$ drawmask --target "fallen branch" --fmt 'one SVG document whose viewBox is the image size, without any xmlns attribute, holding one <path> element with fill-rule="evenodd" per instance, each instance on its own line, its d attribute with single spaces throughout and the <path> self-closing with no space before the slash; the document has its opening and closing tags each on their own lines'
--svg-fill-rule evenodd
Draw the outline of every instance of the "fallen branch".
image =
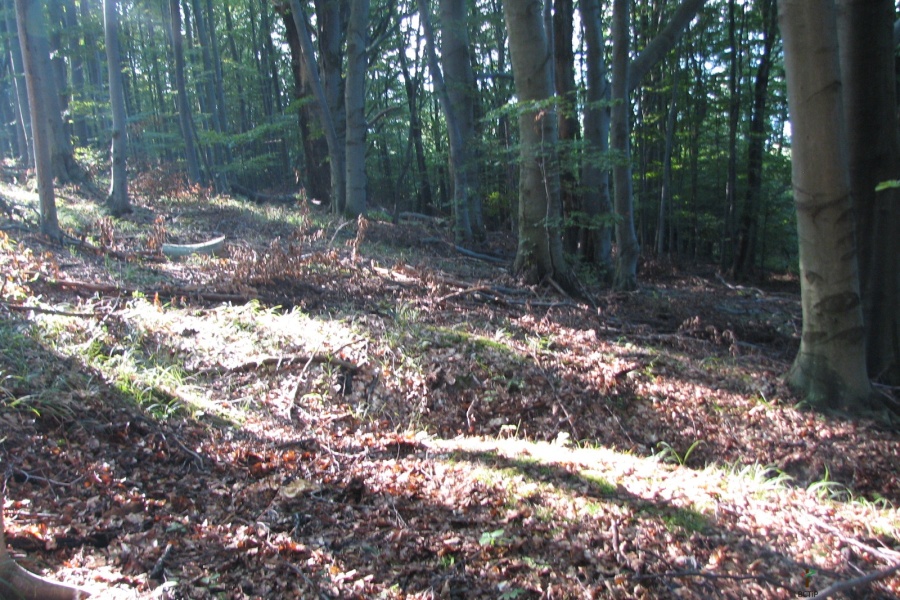
<svg viewBox="0 0 900 600">
<path fill-rule="evenodd" d="M 866 575 L 848 580 L 833 583 L 823 590 L 819 591 L 815 597 L 818 599 L 824 599 L 853 588 L 865 585 L 887 577 L 896 572 L 900 572 L 900 562 L 884 569 L 870 573 Z"/>
<path fill-rule="evenodd" d="M 245 197 L 255 203 L 273 203 L 290 204 L 298 201 L 298 196 L 294 194 L 275 195 L 263 193 L 251 190 L 237 184 L 231 184 L 231 190 L 236 194 Z"/>
<path fill-rule="evenodd" d="M 48 314 L 56 316 L 63 316 L 89 318 L 98 318 L 104 316 L 104 313 L 98 312 L 78 312 L 64 311 L 36 306 L 23 305 L 4 302 L 0 302 L 0 305 L 10 310 L 20 312 L 31 312 L 41 314 Z"/>
<path fill-rule="evenodd" d="M 511 260 L 503 258 L 471 251 L 465 248 L 448 242 L 439 238 L 426 238 L 421 241 L 424 243 L 433 243 L 446 245 L 455 250 L 455 251 L 468 257 L 487 262 L 504 266 L 509 266 Z"/>
<path fill-rule="evenodd" d="M 233 367 L 226 367 L 221 365 L 201 370 L 198 374 L 242 373 L 255 371 L 264 367 L 273 366 L 278 370 L 299 364 L 331 364 L 354 372 L 359 370 L 359 366 L 352 362 L 324 354 L 317 354 L 310 355 L 296 355 L 269 357 L 246 362 Z"/>
<path fill-rule="evenodd" d="M 633 575 L 628 578 L 633 581 L 655 579 L 690 577 L 698 577 L 713 580 L 755 581 L 764 583 L 796 593 L 800 591 L 792 587 L 785 585 L 769 577 L 760 575 L 734 575 L 720 574 L 702 571 L 694 570 L 692 571 L 682 571 L 653 574 Z"/>
</svg>

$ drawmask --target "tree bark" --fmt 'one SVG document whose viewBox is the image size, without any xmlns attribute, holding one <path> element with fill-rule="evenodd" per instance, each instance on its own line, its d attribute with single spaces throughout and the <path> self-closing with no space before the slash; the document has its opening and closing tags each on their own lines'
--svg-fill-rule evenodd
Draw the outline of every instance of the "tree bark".
<svg viewBox="0 0 900 600">
<path fill-rule="evenodd" d="M 179 119 L 185 151 L 186 168 L 189 181 L 194 184 L 202 183 L 198 156 L 194 141 L 192 113 L 187 93 L 185 78 L 185 63 L 183 46 L 181 8 L 179 0 L 169 0 L 170 22 L 170 30 L 175 62 L 174 68 L 175 72 L 177 102 Z"/>
<path fill-rule="evenodd" d="M 609 170 L 605 165 L 609 151 L 610 113 L 610 86 L 607 76 L 606 61 L 604 56 L 605 46 L 602 31 L 599 0 L 582 0 L 580 9 L 584 30 L 587 58 L 587 102 L 584 112 L 584 125 L 585 147 L 582 162 L 582 202 L 584 210 L 588 217 L 588 225 L 582 229 L 582 245 L 585 257 L 598 267 L 601 280 L 608 284 L 612 276 L 611 253 L 612 204 L 610 199 Z"/>
<path fill-rule="evenodd" d="M 342 212 L 351 217 L 356 217 L 365 214 L 367 202 L 366 147 L 367 125 L 365 111 L 365 82 L 367 67 L 367 31 L 370 4 L 368 0 L 351 0 L 348 28 L 347 57 L 347 71 L 345 93 L 345 106 L 347 113 L 346 138 L 346 200 Z"/>
<path fill-rule="evenodd" d="M 130 211 L 127 181 L 126 159 L 127 155 L 127 136 L 125 102 L 122 77 L 118 31 L 117 0 L 104 0 L 104 25 L 109 81 L 109 91 L 112 116 L 111 147 L 111 182 L 107 205 L 113 215 L 120 216 Z"/>
<path fill-rule="evenodd" d="M 895 8 L 890 0 L 863 1 L 857 0 L 838 0 L 838 26 L 844 110 L 848 140 L 851 186 L 856 212 L 862 303 L 865 326 L 868 373 L 871 378 L 893 386 L 900 386 L 900 190 L 892 189 L 876 192 L 878 183 L 897 178 L 900 171 L 900 141 L 898 135 L 892 25 Z"/>
<path fill-rule="evenodd" d="M 446 80 L 446 88 L 460 134 L 462 155 L 457 166 L 451 165 L 452 168 L 460 167 L 466 170 L 465 183 L 467 189 L 464 195 L 468 217 L 473 235 L 483 237 L 484 227 L 481 202 L 478 193 L 479 163 L 477 155 L 478 143 L 475 124 L 475 112 L 478 93 L 472 63 L 468 31 L 467 2 L 463 0 L 440 0 L 440 13 L 442 30 L 441 59 Z"/>
<path fill-rule="evenodd" d="M 618 155 L 613 170 L 615 196 L 614 204 L 618 219 L 615 226 L 617 247 L 617 255 L 614 288 L 623 291 L 637 289 L 636 271 L 640 250 L 634 226 L 629 116 L 631 112 L 629 90 L 630 0 L 613 0 L 612 40 L 613 44 L 611 132 L 611 149 Z"/>
<path fill-rule="evenodd" d="M 35 55 L 47 46 L 36 43 L 32 34 L 42 32 L 44 27 L 41 2 L 34 0 L 15 0 L 15 8 L 18 34 L 21 50 L 32 123 L 32 140 L 35 156 L 35 167 L 40 205 L 41 229 L 43 233 L 53 239 L 59 239 L 61 235 L 57 216 L 53 183 L 51 148 L 52 141 L 46 103 L 47 95 L 45 78 L 51 74 L 43 67 L 48 62 Z"/>
<path fill-rule="evenodd" d="M 573 48 L 574 18 L 574 4 L 572 0 L 554 0 L 554 6 L 552 22 L 553 26 L 554 66 L 555 91 L 559 99 L 559 122 L 558 127 L 560 168 L 561 198 L 563 213 L 566 223 L 563 229 L 563 240 L 566 251 L 573 255 L 578 252 L 580 226 L 578 215 L 583 212 L 577 191 L 577 176 L 578 166 L 574 143 L 580 138 L 580 127 L 576 109 L 575 58 Z"/>
<path fill-rule="evenodd" d="M 747 174 L 747 188 L 738 229 L 732 273 L 735 278 L 746 278 L 752 271 L 756 255 L 757 221 L 759 216 L 763 179 L 763 162 L 765 151 L 767 121 L 768 87 L 773 61 L 773 49 L 777 35 L 777 15 L 775 0 L 761 0 L 763 28 L 763 50 L 755 78 L 751 121 L 749 131 Z"/>
<path fill-rule="evenodd" d="M 453 198 L 454 234 L 457 244 L 465 245 L 471 242 L 473 233 L 470 220 L 468 195 L 469 189 L 467 178 L 468 172 L 466 168 L 466 150 L 458 117 L 448 92 L 437 56 L 429 9 L 426 0 L 419 0 L 418 5 L 425 37 L 428 60 L 433 83 L 447 125 L 450 149 L 450 159 L 453 182 Z"/>
<path fill-rule="evenodd" d="M 800 350 L 787 377 L 789 384 L 816 407 L 846 410 L 855 413 L 867 408 L 871 390 L 866 371 L 863 321 L 860 300 L 853 211 L 842 100 L 834 0 L 779 0 L 779 22 L 783 36 L 789 107 L 792 130 L 792 174 L 799 240 L 801 293 L 803 324 Z"/>
<path fill-rule="evenodd" d="M 15 40 L 17 31 L 14 0 L 4 0 L 4 8 L 6 12 L 4 24 L 9 34 L 9 59 L 12 83 L 15 89 L 16 103 L 15 108 L 22 132 L 24 145 L 22 159 L 23 163 L 28 167 L 33 166 L 35 157 L 31 129 L 31 116 L 26 83 L 24 77 L 24 70 L 20 43 Z"/>
<path fill-rule="evenodd" d="M 551 77 L 551 52 L 544 27 L 540 0 L 504 0 L 503 4 L 516 90 L 519 104 L 520 160 L 519 204 L 518 218 L 519 240 L 514 266 L 516 272 L 524 275 L 526 280 L 535 283 L 547 278 L 553 279 L 567 291 L 578 294 L 577 282 L 564 258 L 560 232 L 561 216 L 559 170 L 556 149 L 558 120 L 554 107 L 546 102 L 553 98 L 553 85 Z"/>
<path fill-rule="evenodd" d="M 320 78 L 319 71 L 315 58 L 312 41 L 302 6 L 298 0 L 291 0 L 291 9 L 298 34 L 303 56 L 307 70 L 311 77 L 310 83 L 318 102 L 322 127 L 324 131 L 330 157 L 329 166 L 331 178 L 331 200 L 333 209 L 337 210 L 342 203 L 345 193 L 344 146 L 340 142 L 332 108 L 333 104 L 328 97 L 328 92 Z"/>
</svg>

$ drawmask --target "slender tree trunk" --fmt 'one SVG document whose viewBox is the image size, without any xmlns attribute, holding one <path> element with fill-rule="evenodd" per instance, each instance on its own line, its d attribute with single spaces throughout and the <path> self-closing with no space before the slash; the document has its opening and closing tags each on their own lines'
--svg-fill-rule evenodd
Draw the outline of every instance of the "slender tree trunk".
<svg viewBox="0 0 900 600">
<path fill-rule="evenodd" d="M 656 238 L 656 256 L 661 256 L 666 252 L 667 246 L 666 234 L 667 230 L 667 216 L 672 200 L 672 179 L 671 175 L 672 167 L 672 157 L 674 142 L 677 112 L 678 87 L 680 71 L 676 68 L 672 76 L 672 91 L 669 104 L 666 123 L 664 149 L 662 160 L 662 178 L 660 192 L 660 200 L 657 223 Z"/>
<path fill-rule="evenodd" d="M 305 60 L 297 27 L 291 11 L 287 9 L 281 11 L 291 55 L 291 67 L 295 83 L 295 97 L 301 101 L 298 113 L 298 123 L 303 151 L 303 164 L 301 170 L 301 180 L 307 197 L 325 202 L 331 197 L 328 152 L 328 144 L 317 123 L 321 123 L 312 76 Z"/>
<path fill-rule="evenodd" d="M 307 70 L 311 77 L 311 84 L 319 105 L 321 122 L 324 130 L 330 158 L 329 163 L 331 178 L 331 200 L 333 209 L 337 210 L 344 203 L 346 185 L 344 164 L 345 150 L 339 139 L 331 102 L 328 97 L 328 92 L 320 79 L 318 67 L 316 63 L 311 36 L 306 21 L 306 17 L 301 4 L 298 0 L 291 0 L 291 10 L 294 20 Z"/>
<path fill-rule="evenodd" d="M 582 203 L 589 222 L 582 230 L 582 245 L 585 249 L 584 254 L 591 263 L 597 265 L 601 280 L 608 283 L 611 279 L 612 270 L 611 259 L 611 239 L 612 205 L 610 197 L 609 170 L 604 166 L 609 150 L 610 112 L 610 85 L 608 81 L 599 0 L 581 0 L 581 15 L 584 28 L 587 57 L 587 105 L 584 112 L 584 125 L 585 147 L 582 163 Z"/>
<path fill-rule="evenodd" d="M 46 80 L 51 74 L 45 67 L 49 58 L 43 60 L 36 54 L 47 49 L 46 44 L 36 43 L 35 37 L 43 34 L 44 28 L 41 2 L 34 0 L 15 0 L 17 26 L 32 120 L 32 139 L 35 156 L 35 167 L 40 205 L 41 229 L 43 233 L 53 239 L 59 239 L 61 235 L 57 216 L 53 183 L 51 148 L 52 141 L 46 103 L 47 99 Z"/>
<path fill-rule="evenodd" d="M 25 153 L 22 157 L 24 164 L 28 167 L 34 166 L 35 153 L 32 139 L 31 116 L 27 88 L 24 76 L 24 70 L 20 44 L 16 40 L 17 35 L 13 36 L 17 31 L 14 0 L 4 0 L 4 7 L 6 11 L 5 27 L 10 33 L 9 58 L 13 84 L 15 88 L 17 116 L 20 122 L 25 144 L 23 151 Z"/>
<path fill-rule="evenodd" d="M 120 216 L 130 211 L 127 183 L 126 159 L 127 155 L 127 139 L 125 102 L 122 78 L 118 31 L 117 0 L 104 0 L 104 26 L 108 68 L 110 102 L 112 115 L 111 172 L 111 182 L 107 205 L 113 215 Z"/>
<path fill-rule="evenodd" d="M 893 30 L 894 8 L 892 0 L 838 0 L 838 25 L 843 83 L 844 114 L 847 127 L 851 183 L 857 221 L 857 235 L 868 372 L 871 378 L 893 386 L 900 386 L 900 190 L 890 188 L 876 193 L 878 183 L 897 179 L 900 168 L 900 141 L 898 137 L 897 94 L 895 86 Z"/>
<path fill-rule="evenodd" d="M 726 179 L 725 212 L 723 223 L 724 234 L 721 241 L 720 268 L 724 270 L 733 260 L 735 244 L 735 217 L 737 210 L 737 181 L 738 127 L 740 119 L 741 99 L 740 72 L 741 74 L 742 53 L 738 43 L 736 16 L 736 0 L 728 0 L 728 34 L 730 54 L 729 61 L 728 92 L 729 96 L 728 111 L 728 158 Z M 743 11 L 743 3 L 739 7 Z"/>
<path fill-rule="evenodd" d="M 226 35 L 227 43 L 232 62 L 236 65 L 240 65 L 241 61 L 235 40 L 235 36 L 232 13 L 228 0 L 223 0 L 226 26 Z M 243 133 L 250 129 L 250 124 L 248 112 L 245 100 L 241 73 L 239 70 L 236 74 L 236 80 L 235 85 L 239 100 L 239 131 Z"/>
<path fill-rule="evenodd" d="M 745 278 L 752 272 L 756 254 L 757 222 L 759 215 L 762 192 L 763 159 L 765 154 L 767 120 L 768 86 L 773 60 L 772 54 L 777 34 L 777 12 L 775 0 L 760 0 L 762 5 L 763 35 L 763 50 L 757 71 L 754 87 L 754 98 L 749 132 L 747 190 L 738 229 L 732 273 L 735 278 Z"/>
<path fill-rule="evenodd" d="M 552 22 L 553 26 L 554 64 L 555 91 L 559 99 L 559 155 L 561 167 L 560 172 L 562 210 L 566 224 L 563 230 L 563 243 L 567 252 L 574 255 L 578 250 L 579 228 L 575 221 L 576 214 L 583 212 L 577 191 L 577 157 L 574 147 L 576 142 L 580 137 L 579 123 L 576 109 L 575 58 L 573 48 L 574 16 L 574 0 L 553 0 L 554 7 Z"/>
<path fill-rule="evenodd" d="M 477 155 L 478 142 L 475 125 L 475 108 L 478 94 L 471 58 L 468 31 L 467 4 L 466 0 L 440 0 L 440 14 L 442 30 L 441 60 L 446 81 L 446 88 L 460 134 L 462 155 L 457 164 L 451 164 L 451 169 L 460 168 L 465 169 L 465 208 L 473 235 L 481 237 L 484 232 L 484 227 L 481 202 L 478 193 L 479 162 Z"/>
<path fill-rule="evenodd" d="M 187 175 L 190 182 L 195 184 L 202 183 L 198 154 L 194 143 L 192 113 L 187 93 L 185 78 L 185 63 L 183 46 L 181 9 L 179 0 L 169 0 L 171 38 L 175 62 L 174 66 L 179 120 L 184 144 Z"/>
<path fill-rule="evenodd" d="M 611 148 L 618 156 L 613 172 L 615 195 L 615 208 L 618 219 L 615 227 L 617 247 L 617 256 L 614 286 L 616 290 L 633 290 L 637 287 L 636 273 L 640 249 L 634 227 L 632 178 L 629 122 L 630 105 L 629 90 L 630 0 L 613 0 L 612 40 L 613 44 L 611 132 Z"/>
<path fill-rule="evenodd" d="M 81 36 L 76 39 L 76 47 L 71 53 L 69 57 L 71 65 L 72 92 L 74 97 L 79 98 L 84 96 L 85 90 L 84 65 L 83 52 L 79 44 Z M 89 142 L 87 124 L 84 114 L 80 111 L 75 111 L 73 117 L 73 129 L 80 145 L 87 146 Z M 73 0 L 64 0 L 66 29 L 73 35 L 79 30 L 78 14 Z"/>
<path fill-rule="evenodd" d="M 526 280 L 535 283 L 549 277 L 572 293 L 578 294 L 578 286 L 571 269 L 564 259 L 560 230 L 561 216 L 559 169 L 556 151 L 558 118 L 552 106 L 545 103 L 554 96 L 551 75 L 551 51 L 543 23 L 541 0 L 503 0 L 504 14 L 509 34 L 509 41 L 516 91 L 519 102 L 520 163 L 519 202 L 519 241 L 514 267 L 515 271 L 524 275 Z"/>
<path fill-rule="evenodd" d="M 797 215 L 803 324 L 800 350 L 788 375 L 788 383 L 815 406 L 857 412 L 867 407 L 871 390 L 866 371 L 863 321 L 860 300 L 853 211 L 842 100 L 834 0 L 779 0 L 779 20 L 784 41 L 785 66 L 792 133 L 792 176 Z"/>
<path fill-rule="evenodd" d="M 465 144 L 457 114 L 447 88 L 437 56 L 429 9 L 426 0 L 419 0 L 418 5 L 425 36 L 427 55 L 434 88 L 446 121 L 449 136 L 451 170 L 453 179 L 453 199 L 454 231 L 456 243 L 467 244 L 471 242 L 473 235 L 470 218 L 468 197 L 469 189 L 467 176 Z"/>
<path fill-rule="evenodd" d="M 350 16 L 348 26 L 347 61 L 348 61 L 345 94 L 345 104 L 347 115 L 346 138 L 346 201 L 342 211 L 349 216 L 356 217 L 365 213 L 367 202 L 366 141 L 367 125 L 365 111 L 365 82 L 367 67 L 367 29 L 369 17 L 369 0 L 351 0 Z"/>
<path fill-rule="evenodd" d="M 419 97 L 418 93 L 419 77 L 411 75 L 405 49 L 402 45 L 398 49 L 398 53 L 410 117 L 410 136 L 415 154 L 416 167 L 418 179 L 416 207 L 419 212 L 429 209 L 433 206 L 432 192 L 425 154 L 422 132 L 422 125 L 419 107 Z"/>
</svg>

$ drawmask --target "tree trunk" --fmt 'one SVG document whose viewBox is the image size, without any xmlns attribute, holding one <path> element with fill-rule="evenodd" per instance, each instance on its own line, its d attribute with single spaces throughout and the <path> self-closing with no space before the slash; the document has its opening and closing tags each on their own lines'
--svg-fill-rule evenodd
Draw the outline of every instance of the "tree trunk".
<svg viewBox="0 0 900 600">
<path fill-rule="evenodd" d="M 775 0 L 761 0 L 762 6 L 763 36 L 763 50 L 757 72 L 754 87 L 754 96 L 749 133 L 747 187 L 745 199 L 737 232 L 737 238 L 732 273 L 735 278 L 746 278 L 752 271 L 756 255 L 757 222 L 759 215 L 762 192 L 763 161 L 765 153 L 767 120 L 768 86 L 773 60 L 772 54 L 777 35 L 777 15 Z"/>
<path fill-rule="evenodd" d="M 22 162 L 27 167 L 33 166 L 35 155 L 32 139 L 31 116 L 26 83 L 24 77 L 24 70 L 20 44 L 16 40 L 17 27 L 13 0 L 4 0 L 4 7 L 6 14 L 4 23 L 9 35 L 9 58 L 12 83 L 15 88 L 17 117 L 21 125 L 24 144 Z"/>
<path fill-rule="evenodd" d="M 446 80 L 446 88 L 460 134 L 462 155 L 457 165 L 451 165 L 451 169 L 460 167 L 466 170 L 465 178 L 466 192 L 462 195 L 467 203 L 465 208 L 473 235 L 483 236 L 484 226 L 481 201 L 478 192 L 479 162 L 477 155 L 478 142 L 475 125 L 475 110 L 478 93 L 471 58 L 468 31 L 467 4 L 466 0 L 440 0 L 440 14 L 442 30 L 441 60 Z"/>
<path fill-rule="evenodd" d="M 579 214 L 583 212 L 577 192 L 577 179 L 576 175 L 578 168 L 575 143 L 580 137 L 578 114 L 576 110 L 575 59 L 573 48 L 574 16 L 574 4 L 572 0 L 554 0 L 553 22 L 554 70 L 555 90 L 559 100 L 559 121 L 558 125 L 561 193 L 563 215 L 566 222 L 563 232 L 564 248 L 571 254 L 577 253 L 579 238 Z"/>
<path fill-rule="evenodd" d="M 466 150 L 458 117 L 446 86 L 441 68 L 438 62 L 430 15 L 426 0 L 419 0 L 418 5 L 425 36 L 427 54 L 434 87 L 447 124 L 450 149 L 450 159 L 453 182 L 454 235 L 457 244 L 468 244 L 472 239 L 472 231 L 470 218 L 468 197 L 469 189 L 467 179 L 468 172 L 466 168 Z"/>
<path fill-rule="evenodd" d="M 301 168 L 301 182 L 307 197 L 325 202 L 331 197 L 328 158 L 328 144 L 317 123 L 321 123 L 316 93 L 314 89 L 313 77 L 305 60 L 297 27 L 291 11 L 285 5 L 281 12 L 291 56 L 291 68 L 295 84 L 295 97 L 301 101 L 298 111 L 298 123 L 303 151 L 303 164 Z"/>
<path fill-rule="evenodd" d="M 866 332 L 866 352 L 869 378 L 894 386 L 900 386 L 900 190 L 891 188 L 876 192 L 879 183 L 897 178 L 900 171 L 900 141 L 898 135 L 892 23 L 894 15 L 893 3 L 889 0 L 868 1 L 838 0 L 838 25 L 843 83 L 844 114 L 848 135 L 851 186 L 856 210 L 862 305 Z"/>
<path fill-rule="evenodd" d="M 111 169 L 111 182 L 107 205 L 113 215 L 120 216 L 130 211 L 127 183 L 127 173 L 126 168 L 127 144 L 126 117 L 119 44 L 117 4 L 116 0 L 104 0 L 104 27 L 109 79 L 109 91 L 112 116 Z"/>
<path fill-rule="evenodd" d="M 325 135 L 330 158 L 329 163 L 331 179 L 331 201 L 333 209 L 337 210 L 342 203 L 345 193 L 344 146 L 340 143 L 331 102 L 328 97 L 328 92 L 320 79 L 318 66 L 316 64 L 312 41 L 302 6 L 298 0 L 291 0 L 291 8 L 307 70 L 311 77 L 310 83 L 317 99 L 320 111 L 320 118 Z"/>
<path fill-rule="evenodd" d="M 725 197 L 725 212 L 723 222 L 724 234 L 721 241 L 720 269 L 724 270 L 734 260 L 735 237 L 735 216 L 737 212 L 737 180 L 738 126 L 740 121 L 741 97 L 742 49 L 738 43 L 736 16 L 736 0 L 728 0 L 728 34 L 730 54 L 728 84 L 728 155 Z M 739 10 L 745 10 L 742 3 Z"/>
<path fill-rule="evenodd" d="M 188 180 L 193 184 L 201 183 L 201 175 L 197 151 L 194 143 L 192 113 L 187 93 L 185 78 L 185 63 L 183 46 L 181 9 L 179 0 L 169 0 L 170 20 L 170 30 L 175 62 L 174 66 L 179 119 L 185 150 L 185 156 Z"/>
<path fill-rule="evenodd" d="M 547 278 L 553 279 L 566 290 L 578 294 L 577 282 L 564 258 L 560 231 L 561 215 L 559 173 L 555 147 L 557 140 L 557 112 L 546 102 L 553 97 L 553 85 L 550 75 L 551 56 L 542 17 L 541 0 L 504 0 L 503 4 L 516 90 L 519 104 L 520 160 L 519 204 L 518 218 L 519 238 L 514 268 L 517 273 L 524 274 L 527 281 L 535 283 Z"/>
<path fill-rule="evenodd" d="M 615 208 L 618 219 L 615 226 L 617 247 L 617 256 L 614 286 L 616 290 L 634 290 L 637 286 L 636 273 L 640 250 L 634 226 L 629 117 L 631 111 L 629 89 L 630 0 L 613 0 L 612 40 L 613 44 L 611 132 L 611 149 L 619 155 L 613 170 Z"/>
<path fill-rule="evenodd" d="M 59 239 L 61 235 L 57 216 L 53 183 L 51 148 L 52 141 L 46 105 L 47 95 L 45 78 L 52 75 L 44 67 L 49 59 L 42 59 L 35 54 L 46 49 L 46 44 L 36 44 L 32 33 L 40 34 L 44 29 L 41 1 L 33 0 L 15 0 L 15 7 L 18 35 L 20 43 L 32 122 L 32 139 L 35 156 L 35 167 L 40 204 L 41 228 L 43 233 L 53 239 Z"/>
<path fill-rule="evenodd" d="M 351 0 L 350 15 L 348 26 L 347 59 L 347 70 L 345 94 L 345 105 L 347 117 L 346 136 L 346 200 L 342 212 L 351 217 L 356 217 L 365 213 L 367 202 L 366 147 L 367 125 L 365 111 L 365 82 L 367 67 L 367 31 L 370 4 L 368 0 Z"/>
<path fill-rule="evenodd" d="M 814 406 L 858 412 L 867 406 L 871 390 L 866 371 L 863 321 L 860 300 L 853 211 L 843 115 L 834 0 L 779 0 L 779 20 L 784 42 L 785 65 L 792 132 L 792 176 L 797 215 L 803 324 L 800 350 L 788 375 L 788 383 Z"/>
<path fill-rule="evenodd" d="M 662 176 L 660 192 L 660 200 L 657 223 L 656 238 L 656 256 L 661 256 L 666 252 L 667 246 L 666 234 L 667 230 L 667 215 L 670 210 L 672 199 L 672 155 L 674 142 L 677 112 L 678 85 L 680 72 L 677 68 L 672 76 L 672 91 L 669 104 L 666 123 L 664 149 L 662 160 Z"/>
<path fill-rule="evenodd" d="M 581 0 L 581 14 L 584 30 L 587 58 L 587 103 L 584 113 L 584 125 L 585 147 L 582 162 L 582 202 L 584 210 L 588 217 L 588 223 L 582 230 L 582 240 L 583 254 L 589 262 L 597 265 L 601 280 L 608 283 L 611 279 L 611 237 L 612 209 L 609 184 L 609 170 L 604 166 L 609 150 L 610 112 L 610 87 L 607 74 L 599 0 Z"/>
<path fill-rule="evenodd" d="M 407 49 L 401 45 L 398 49 L 398 53 L 407 100 L 410 122 L 410 136 L 415 154 L 416 166 L 418 176 L 417 197 L 416 204 L 418 213 L 431 209 L 433 205 L 432 190 L 425 156 L 418 96 L 419 75 L 413 76 L 410 72 L 405 50 Z"/>
</svg>

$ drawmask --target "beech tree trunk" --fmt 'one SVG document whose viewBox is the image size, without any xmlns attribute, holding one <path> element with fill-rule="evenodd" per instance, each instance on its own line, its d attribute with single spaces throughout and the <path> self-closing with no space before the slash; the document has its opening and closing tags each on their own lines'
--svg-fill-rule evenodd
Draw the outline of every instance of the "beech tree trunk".
<svg viewBox="0 0 900 600">
<path fill-rule="evenodd" d="M 351 0 L 350 15 L 348 26 L 347 59 L 347 71 L 345 93 L 345 106 L 347 113 L 347 121 L 345 138 L 346 150 L 346 199 L 342 210 L 347 216 L 356 217 L 365 213 L 367 202 L 366 149 L 367 125 L 365 111 L 365 80 L 367 68 L 367 30 L 370 4 L 368 0 Z"/>
<path fill-rule="evenodd" d="M 442 29 L 441 57 L 449 100 L 453 108 L 453 117 L 459 130 L 462 155 L 451 168 L 462 168 L 466 170 L 464 182 L 467 188 L 463 196 L 466 203 L 465 208 L 473 235 L 483 236 L 484 228 L 481 200 L 478 191 L 479 170 L 475 121 L 475 110 L 478 92 L 472 65 L 468 32 L 467 5 L 466 0 L 440 0 L 440 13 Z"/>
<path fill-rule="evenodd" d="M 612 32 L 613 50 L 612 76 L 611 147 L 618 155 L 613 171 L 615 207 L 618 218 L 616 225 L 617 256 L 614 286 L 616 290 L 634 290 L 637 286 L 636 272 L 640 250 L 634 226 L 630 136 L 629 54 L 630 50 L 630 0 L 614 0 Z"/>
<path fill-rule="evenodd" d="M 42 49 L 46 49 L 46 44 L 36 44 L 32 33 L 43 31 L 42 3 L 37 0 L 15 0 L 15 8 L 18 34 L 21 50 L 31 116 L 32 140 L 35 156 L 35 169 L 39 195 L 42 232 L 53 239 L 59 239 L 61 235 L 57 216 L 53 183 L 53 170 L 51 152 L 52 139 L 46 104 L 47 95 L 45 78 L 52 76 L 48 69 L 42 68 L 50 59 L 43 60 L 37 55 Z"/>
<path fill-rule="evenodd" d="M 584 113 L 584 131 L 585 145 L 582 169 L 582 201 L 584 210 L 588 217 L 588 223 L 582 230 L 581 244 L 585 258 L 598 267 L 600 279 L 606 283 L 610 283 L 612 274 L 611 247 L 612 204 L 610 198 L 609 171 L 605 164 L 609 152 L 610 110 L 609 101 L 611 97 L 605 58 L 605 43 L 603 39 L 599 0 L 581 0 L 581 14 L 584 30 L 587 58 L 587 103 Z"/>
<path fill-rule="evenodd" d="M 896 179 L 900 173 L 900 142 L 898 138 L 897 98 L 895 84 L 893 30 L 894 7 L 891 0 L 838 0 L 838 28 L 844 109 L 848 138 L 851 184 L 857 222 L 857 236 L 868 370 L 870 378 L 894 386 L 900 386 L 900 190 L 891 188 L 876 193 L 878 183 Z"/>
<path fill-rule="evenodd" d="M 853 211 L 841 86 L 834 0 L 779 0 L 779 21 L 783 37 L 790 118 L 792 129 L 792 178 L 797 215 L 803 324 L 800 350 L 787 377 L 789 384 L 815 406 L 857 412 L 867 408 L 871 390 L 866 370 L 863 320 L 860 299 Z"/>
<path fill-rule="evenodd" d="M 564 258 L 560 231 L 561 213 L 559 170 L 556 148 L 558 122 L 555 107 L 547 102 L 554 96 L 551 75 L 551 52 L 544 26 L 541 0 L 503 0 L 516 91 L 519 103 L 520 165 L 518 226 L 519 239 L 514 269 L 533 284 L 550 277 L 568 291 L 578 294 L 577 282 Z"/>
<path fill-rule="evenodd" d="M 202 182 L 198 155 L 194 141 L 192 112 L 187 94 L 185 78 L 185 63 L 183 46 L 181 9 L 179 0 L 169 0 L 170 20 L 170 29 L 175 63 L 174 67 L 179 118 L 185 150 L 185 155 L 187 174 L 189 181 L 196 184 Z"/>
<path fill-rule="evenodd" d="M 331 179 L 331 199 L 332 207 L 336 211 L 343 205 L 346 187 L 344 163 L 345 155 L 344 145 L 340 143 L 333 107 L 337 100 L 329 100 L 329 91 L 322 82 L 316 61 L 311 37 L 303 8 L 298 0 L 291 0 L 290 5 L 307 71 L 311 77 L 310 83 L 318 102 L 322 127 L 324 131 L 330 159 L 329 164 Z M 329 18 L 336 18 L 335 14 Z M 320 23 L 320 27 L 325 26 Z"/>
<path fill-rule="evenodd" d="M 428 5 L 426 0 L 419 0 L 418 4 L 425 36 L 427 55 L 434 88 L 446 121 L 449 136 L 451 170 L 453 179 L 453 196 L 454 236 L 457 244 L 468 244 L 472 239 L 472 230 L 470 218 L 468 197 L 469 189 L 467 178 L 468 172 L 466 166 L 466 150 L 459 121 L 445 83 L 442 70 L 438 61 Z"/>
<path fill-rule="evenodd" d="M 109 81 L 109 91 L 112 116 L 111 145 L 111 181 L 107 204 L 111 213 L 116 216 L 120 216 L 130 211 L 127 183 L 126 159 L 127 155 L 127 139 L 125 101 L 122 78 L 118 32 L 117 0 L 104 0 L 104 25 Z"/>
</svg>

